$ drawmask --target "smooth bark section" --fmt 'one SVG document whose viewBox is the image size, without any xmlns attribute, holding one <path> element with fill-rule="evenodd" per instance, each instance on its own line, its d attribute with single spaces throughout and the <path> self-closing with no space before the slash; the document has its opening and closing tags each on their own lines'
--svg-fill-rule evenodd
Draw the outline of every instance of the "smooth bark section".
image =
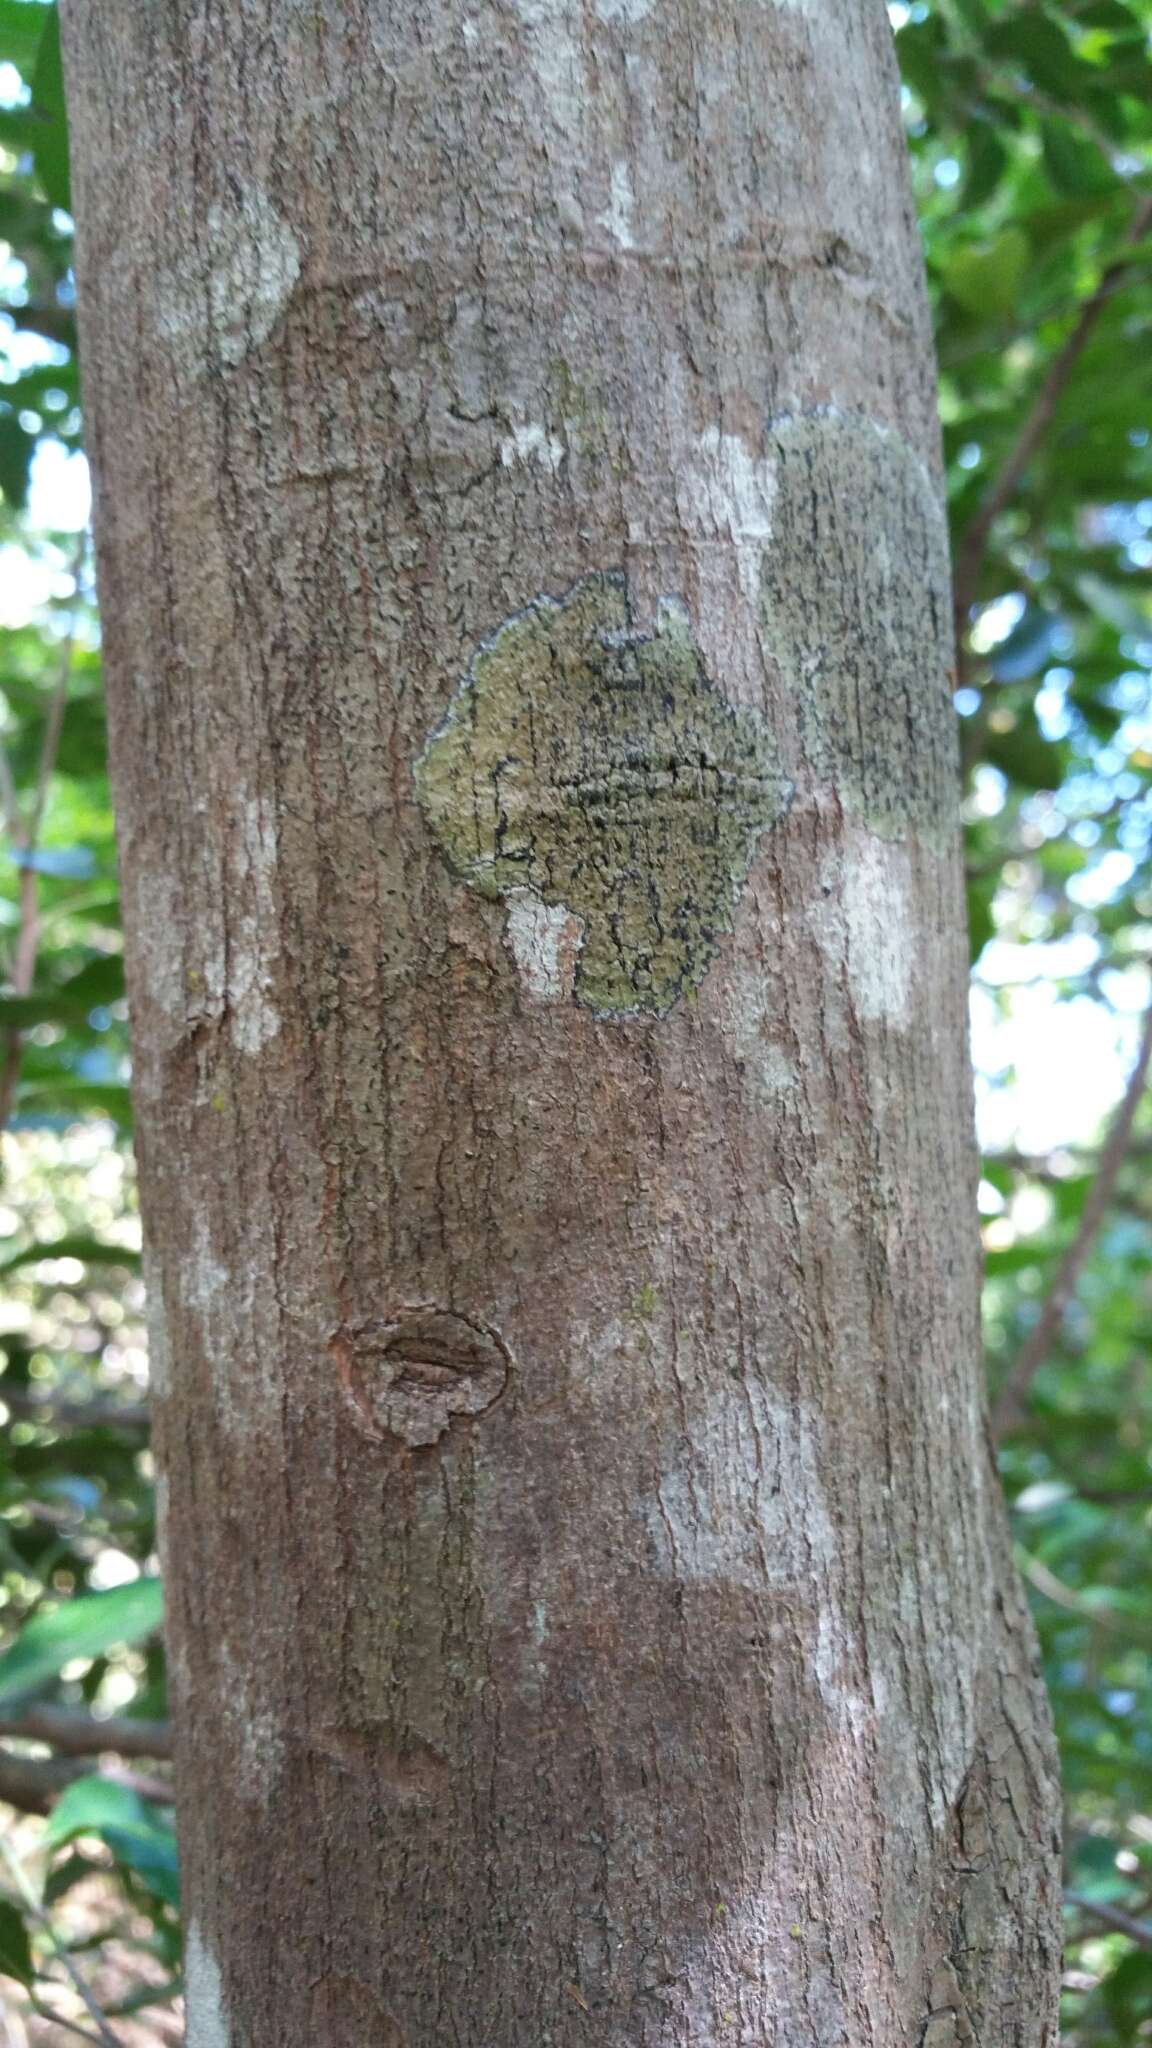
<svg viewBox="0 0 1152 2048">
<path fill-rule="evenodd" d="M 168 1480 L 169 1631 L 179 1734 L 192 2048 L 693 2048 L 732 2041 L 788 2048 L 1038 2048 L 1055 2040 L 1056 1795 L 1031 1636 L 1009 1563 L 982 1411 L 971 1106 L 932 363 L 885 11 L 878 1 L 532 0 L 308 0 L 67 0 L 83 327 L 132 990 L 160 1453 Z M 605 614 L 498 676 L 510 621 L 551 619 L 582 590 Z"/>
</svg>

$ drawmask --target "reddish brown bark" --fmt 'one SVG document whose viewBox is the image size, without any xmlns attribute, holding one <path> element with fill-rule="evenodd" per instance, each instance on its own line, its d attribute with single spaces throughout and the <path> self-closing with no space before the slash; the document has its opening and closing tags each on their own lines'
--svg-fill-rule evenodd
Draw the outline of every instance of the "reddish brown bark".
<svg viewBox="0 0 1152 2048">
<path fill-rule="evenodd" d="M 1047 1726 L 983 1432 L 965 980 L 932 365 L 886 18 L 879 0 L 476 0 L 303 5 L 303 0 L 67 0 L 84 343 L 132 989 L 168 1553 L 195 2047 L 674 2048 L 731 2042 L 791 2048 L 1037 2048 L 1054 2040 L 1055 1807 Z"/>
</svg>

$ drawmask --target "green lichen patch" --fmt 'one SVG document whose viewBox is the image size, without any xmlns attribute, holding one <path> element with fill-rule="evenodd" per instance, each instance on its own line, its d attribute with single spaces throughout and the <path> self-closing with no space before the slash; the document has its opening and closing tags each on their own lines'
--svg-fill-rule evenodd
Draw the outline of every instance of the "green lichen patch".
<svg viewBox="0 0 1152 2048">
<path fill-rule="evenodd" d="M 761 621 L 764 645 L 797 699 L 801 742 L 813 781 L 835 787 L 845 807 L 884 838 L 900 838 L 911 828 L 931 840 L 954 832 L 959 790 L 952 702 L 952 632 L 947 534 L 939 498 L 921 463 L 897 435 L 870 420 L 825 408 L 770 423 L 766 451 L 776 473 L 772 537 L 761 562 Z"/>
<path fill-rule="evenodd" d="M 539 596 L 479 647 L 444 719 L 415 764 L 416 789 L 424 815 L 451 869 L 486 896 L 529 890 L 547 905 L 562 906 L 584 922 L 574 986 L 575 998 L 600 1014 L 663 1013 L 703 979 L 731 917 L 760 836 L 784 810 L 788 797 L 763 720 L 733 706 L 711 685 L 682 607 L 665 602 L 650 633 L 635 630 L 623 572 L 587 574 L 560 600 Z"/>
</svg>

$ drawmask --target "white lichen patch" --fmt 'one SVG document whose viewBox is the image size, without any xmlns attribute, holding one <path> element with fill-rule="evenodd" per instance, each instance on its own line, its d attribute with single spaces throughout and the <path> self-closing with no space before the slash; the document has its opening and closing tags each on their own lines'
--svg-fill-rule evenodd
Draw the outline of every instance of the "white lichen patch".
<svg viewBox="0 0 1152 2048">
<path fill-rule="evenodd" d="M 159 1262 L 147 1245 L 142 1253 L 145 1289 L 145 1312 L 148 1342 L 149 1385 L 152 1398 L 157 1404 L 167 1397 L 171 1384 L 171 1343 Z"/>
<path fill-rule="evenodd" d="M 238 1788 L 240 1797 L 266 1807 L 274 1793 L 284 1761 L 284 1736 L 279 1716 L 254 1695 L 249 1665 L 245 1657 L 236 1657 L 227 1642 L 220 1642 L 219 1702 L 225 1729 L 239 1767 L 240 1781 Z"/>
<path fill-rule="evenodd" d="M 500 460 L 505 468 L 536 465 L 555 475 L 563 462 L 567 451 L 564 442 L 550 432 L 539 421 L 513 426 L 510 434 L 502 439 L 500 445 Z"/>
<path fill-rule="evenodd" d="M 663 1468 L 657 1496 L 644 1505 L 645 1518 L 659 1565 L 677 1579 L 741 1585 L 756 1590 L 788 1587 L 827 1573 L 835 1554 L 835 1537 L 819 1467 L 816 1428 L 803 1404 L 788 1405 L 751 1376 L 744 1384 L 718 1387 L 708 1399 L 705 1413 L 694 1423 L 690 1442 L 680 1441 Z M 696 1484 L 692 1460 L 702 1454 L 709 1476 L 705 1485 Z"/>
<path fill-rule="evenodd" d="M 619 23 L 630 24 L 645 20 L 652 11 L 654 0 L 595 0 L 595 11 L 599 20 L 607 24 Z"/>
<path fill-rule="evenodd" d="M 192 1919 L 187 1928 L 184 1953 L 184 1976 L 186 2015 L 185 2048 L 230 2048 L 231 2038 L 220 1969 L 196 1922 Z"/>
<path fill-rule="evenodd" d="M 910 856 L 905 846 L 868 839 L 846 870 L 844 896 L 852 984 L 858 1009 L 865 1018 L 883 1020 L 899 1027 L 908 1021 L 912 994 L 915 933 Z"/>
<path fill-rule="evenodd" d="M 857 1738 L 864 1736 L 873 1712 L 867 1700 L 851 1683 L 851 1670 L 857 1656 L 857 1646 L 854 1636 L 837 1608 L 826 1602 L 821 1605 L 813 1656 L 813 1670 L 820 1696 L 838 1724 Z"/>
<path fill-rule="evenodd" d="M 626 160 L 617 160 L 611 170 L 609 207 L 597 217 L 599 221 L 619 247 L 625 250 L 632 250 L 636 247 L 633 225 L 635 197 L 630 166 Z"/>
<path fill-rule="evenodd" d="M 210 1322 L 221 1301 L 231 1293 L 233 1284 L 231 1271 L 217 1258 L 207 1224 L 199 1213 L 194 1220 L 192 1245 L 179 1270 L 179 1288 L 182 1301 L 205 1323 Z"/>
<path fill-rule="evenodd" d="M 584 928 L 583 921 L 562 904 L 549 905 L 531 890 L 515 890 L 509 894 L 505 933 L 518 969 L 522 988 L 529 998 L 538 1002 L 564 1002 L 572 996 L 577 959 Z"/>
<path fill-rule="evenodd" d="M 853 836 L 845 853 L 828 855 L 820 872 L 820 893 L 812 912 L 813 927 L 832 974 L 839 975 L 846 968 L 852 1003 L 858 1017 L 864 1022 L 882 1022 L 895 1030 L 905 1028 L 912 1020 L 917 934 L 911 858 L 908 847 L 861 833 Z"/>
<path fill-rule="evenodd" d="M 277 835 L 271 808 L 261 799 L 244 794 L 239 807 L 238 832 L 231 863 L 234 877 L 233 894 L 237 907 L 229 923 L 227 997 L 232 1041 L 238 1051 L 256 1056 L 280 1030 L 280 1016 L 268 993 L 280 948 L 273 883 L 277 857 Z"/>
<path fill-rule="evenodd" d="M 163 869 L 136 862 L 125 878 L 134 900 L 132 918 L 136 941 L 134 992 L 159 1008 L 171 1021 L 182 1021 L 186 1012 L 187 993 L 184 976 L 183 929 L 178 892 L 172 876 Z"/>
<path fill-rule="evenodd" d="M 759 596 L 761 555 L 772 534 L 776 483 L 772 461 L 754 451 L 742 435 L 721 432 L 718 427 L 709 427 L 698 437 L 689 460 L 684 465 L 677 479 L 678 509 L 689 533 L 698 533 L 705 539 L 729 541 L 736 553 L 740 586 L 745 597 L 755 606 Z"/>
<path fill-rule="evenodd" d="M 213 367 L 233 369 L 268 338 L 285 308 L 301 272 L 301 249 L 293 230 L 262 187 L 250 186 L 239 198 L 218 202 L 209 207 L 205 242 L 189 246 L 187 253 L 164 273 L 160 294 L 160 332 L 182 371 L 195 376 Z"/>
<path fill-rule="evenodd" d="M 780 1028 L 779 979 L 757 971 L 750 962 L 731 977 L 721 1016 L 725 1039 L 755 1099 L 775 1106 L 781 1096 L 795 1087 L 798 1078 L 795 1063 L 772 1036 Z"/>
<path fill-rule="evenodd" d="M 551 127 L 574 140 L 582 133 L 587 102 L 585 74 L 586 54 L 583 36 L 577 32 L 577 14 L 570 0 L 512 0 L 524 30 L 526 55 L 540 90 Z"/>
</svg>

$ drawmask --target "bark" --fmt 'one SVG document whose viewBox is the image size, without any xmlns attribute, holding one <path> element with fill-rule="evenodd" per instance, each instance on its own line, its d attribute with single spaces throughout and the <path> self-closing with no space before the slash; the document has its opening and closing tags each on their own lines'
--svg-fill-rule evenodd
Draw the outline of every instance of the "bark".
<svg viewBox="0 0 1152 2048">
<path fill-rule="evenodd" d="M 1030 2048 L 1055 2040 L 1055 1789 L 1033 1644 L 1010 1564 L 984 1421 L 944 547 L 930 340 L 881 0 L 308 0 L 68 0 L 65 19 L 81 258 L 80 298 L 131 981 L 167 1553 L 194 2048 L 583 2048 L 775 2043 L 775 2048 Z"/>
</svg>

